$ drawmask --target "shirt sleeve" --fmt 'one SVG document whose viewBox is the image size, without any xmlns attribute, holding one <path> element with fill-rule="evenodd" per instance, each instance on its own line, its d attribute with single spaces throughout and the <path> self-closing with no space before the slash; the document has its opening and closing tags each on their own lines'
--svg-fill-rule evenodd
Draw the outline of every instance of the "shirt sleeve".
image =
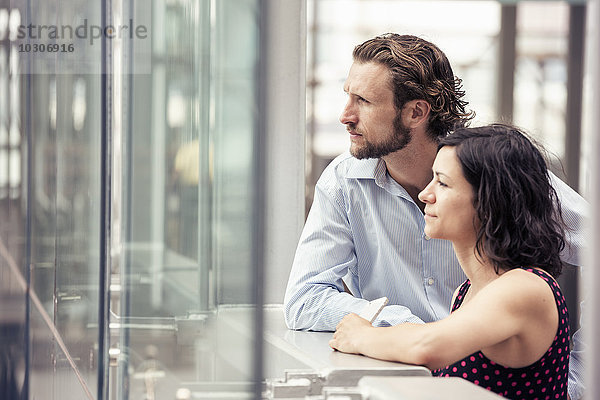
<svg viewBox="0 0 600 400">
<path fill-rule="evenodd" d="M 581 330 L 578 330 L 573 336 L 573 348 L 570 353 L 568 387 L 568 393 L 571 399 L 572 400 L 579 400 L 583 396 L 585 389 L 584 381 L 583 380 L 585 375 L 584 350 L 585 346 L 581 339 Z"/>
<path fill-rule="evenodd" d="M 550 173 L 552 184 L 560 200 L 562 216 L 567 227 L 565 248 L 561 254 L 561 259 L 566 263 L 577 266 L 582 266 L 582 259 L 586 246 L 586 239 L 585 222 L 589 216 L 589 205 L 577 192 L 572 189 L 565 183 Z M 572 400 L 577 400 L 581 398 L 584 392 L 584 363 L 583 358 L 585 345 L 581 339 L 581 330 L 577 330 L 573 335 L 573 347 L 570 353 L 569 370 L 568 393 Z M 584 310 L 584 301 L 581 304 L 581 310 Z"/>
<path fill-rule="evenodd" d="M 352 230 L 344 205 L 342 189 L 330 170 L 326 170 L 316 186 L 313 203 L 297 248 L 286 290 L 284 301 L 284 311 L 286 323 L 289 329 L 323 331 L 334 331 L 337 324 L 348 313 L 358 313 L 369 302 L 361 297 L 361 293 L 354 293 L 355 297 L 344 291 L 342 279 L 347 275 L 350 269 L 355 269 L 357 261 Z M 386 306 L 375 322 L 376 326 L 387 326 L 407 321 L 416 322 L 421 321 L 412 314 L 408 308 L 401 306 Z M 354 276 L 351 287 L 358 287 L 358 277 Z"/>
<path fill-rule="evenodd" d="M 561 254 L 561 259 L 566 263 L 577 266 L 581 266 L 581 259 L 585 251 L 587 238 L 585 228 L 586 221 L 589 216 L 589 203 L 575 191 L 565 183 L 550 172 L 551 181 L 560 201 L 562 216 L 567 228 L 565 235 L 566 245 Z"/>
<path fill-rule="evenodd" d="M 301 329 L 321 331 L 333 331 L 339 321 L 345 314 L 359 310 L 367 301 L 355 298 L 344 291 L 342 280 L 349 268 L 356 263 L 352 236 L 347 217 L 340 199 L 336 199 L 326 187 L 325 178 L 323 175 L 315 187 L 313 203 L 299 242 L 290 274 L 284 300 L 284 308 L 286 323 L 290 329 Z"/>
</svg>

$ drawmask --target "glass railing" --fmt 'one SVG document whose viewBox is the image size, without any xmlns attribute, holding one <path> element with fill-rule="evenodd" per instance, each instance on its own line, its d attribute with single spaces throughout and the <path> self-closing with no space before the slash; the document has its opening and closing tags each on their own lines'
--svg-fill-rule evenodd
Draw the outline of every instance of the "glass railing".
<svg viewBox="0 0 600 400">
<path fill-rule="evenodd" d="M 113 181 L 113 216 L 110 347 L 115 356 L 115 372 L 122 384 L 115 385 L 116 398 L 174 398 L 177 392 L 189 390 L 212 392 L 233 391 L 237 397 L 252 393 L 254 342 L 235 339 L 235 359 L 228 356 L 232 344 L 223 341 L 227 334 L 218 317 L 220 308 L 242 304 L 248 308 L 246 326 L 248 335 L 253 336 L 253 297 L 252 228 L 255 212 L 253 178 L 254 146 L 258 115 L 257 100 L 258 20 L 259 10 L 257 0 L 213 1 L 186 0 L 174 1 L 155 0 L 150 3 L 135 1 L 131 10 L 122 10 L 122 19 L 144 21 L 152 27 L 152 41 L 139 41 L 137 48 L 124 48 L 114 57 L 132 61 L 122 65 L 126 79 L 114 83 L 121 96 L 121 130 L 115 130 L 115 157 L 120 168 L 114 170 L 121 178 Z M 150 60 L 151 65 L 139 65 Z"/>
<path fill-rule="evenodd" d="M 2 303 L 0 326 L 0 368 L 3 398 L 86 399 L 173 399 L 188 391 L 233 392 L 233 398 L 253 396 L 256 378 L 253 229 L 256 224 L 255 149 L 258 116 L 259 0 L 105 0 L 93 3 L 82 0 L 4 0 L 0 2 L 0 206 L 0 292 Z M 232 323 L 244 326 L 234 339 L 227 335 L 232 328 L 218 319 L 220 310 L 235 305 L 246 311 Z M 235 358 L 229 357 L 233 348 L 225 339 L 235 340 Z"/>
</svg>

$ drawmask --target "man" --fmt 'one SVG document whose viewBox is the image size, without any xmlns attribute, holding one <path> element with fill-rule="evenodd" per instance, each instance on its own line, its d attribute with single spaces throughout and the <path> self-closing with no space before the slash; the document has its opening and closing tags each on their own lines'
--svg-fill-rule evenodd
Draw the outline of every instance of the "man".
<svg viewBox="0 0 600 400">
<path fill-rule="evenodd" d="M 377 327 L 409 322 L 432 322 L 449 314 L 452 293 L 465 279 L 449 242 L 428 238 L 424 233 L 424 205 L 416 197 L 432 178 L 431 166 L 436 155 L 438 138 L 448 134 L 455 126 L 466 124 L 473 115 L 466 110 L 460 80 L 455 78 L 445 54 L 433 44 L 414 36 L 387 34 L 367 41 L 355 48 L 351 67 L 344 87 L 348 100 L 340 118 L 349 133 L 351 142 L 350 153 L 339 156 L 324 171 L 315 188 L 314 201 L 297 249 L 284 300 L 285 319 L 289 328 L 332 332 L 343 316 L 351 312 L 357 313 L 371 300 L 387 295 L 389 303 L 374 322 Z M 565 222 L 572 228 L 562 259 L 569 264 L 578 265 L 584 239 L 581 227 L 586 206 L 585 201 L 560 180 L 554 177 L 554 185 L 561 198 Z M 583 390 L 579 377 L 583 374 L 575 352 L 572 356 L 569 393 L 575 400 Z"/>
</svg>

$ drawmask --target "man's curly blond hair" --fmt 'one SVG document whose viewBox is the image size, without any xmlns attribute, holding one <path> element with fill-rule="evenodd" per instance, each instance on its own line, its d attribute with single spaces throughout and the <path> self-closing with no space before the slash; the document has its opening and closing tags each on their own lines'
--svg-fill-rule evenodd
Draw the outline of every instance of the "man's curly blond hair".
<svg viewBox="0 0 600 400">
<path fill-rule="evenodd" d="M 461 99 L 465 94 L 461 87 L 463 82 L 454 75 L 447 57 L 437 46 L 423 39 L 410 35 L 403 35 L 388 33 L 369 40 L 355 47 L 353 54 L 354 61 L 360 63 L 374 62 L 386 66 L 390 72 L 396 110 L 401 110 L 406 102 L 418 99 L 427 101 L 431 107 L 428 132 L 432 139 L 437 140 L 456 128 L 468 125 L 469 121 L 474 117 L 474 112 L 466 109 L 468 102 Z"/>
</svg>

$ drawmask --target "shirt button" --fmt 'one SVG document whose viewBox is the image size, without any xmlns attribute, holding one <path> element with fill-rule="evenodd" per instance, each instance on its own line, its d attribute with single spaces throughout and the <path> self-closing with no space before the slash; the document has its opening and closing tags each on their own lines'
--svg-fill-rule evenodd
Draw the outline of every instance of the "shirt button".
<svg viewBox="0 0 600 400">
<path fill-rule="evenodd" d="M 428 237 L 430 236 L 424 235 L 424 239 L 428 241 L 429 240 L 432 238 Z"/>
<path fill-rule="evenodd" d="M 428 277 L 427 284 L 430 286 L 434 284 L 434 279 L 430 277 L 429 279 Z"/>
</svg>

